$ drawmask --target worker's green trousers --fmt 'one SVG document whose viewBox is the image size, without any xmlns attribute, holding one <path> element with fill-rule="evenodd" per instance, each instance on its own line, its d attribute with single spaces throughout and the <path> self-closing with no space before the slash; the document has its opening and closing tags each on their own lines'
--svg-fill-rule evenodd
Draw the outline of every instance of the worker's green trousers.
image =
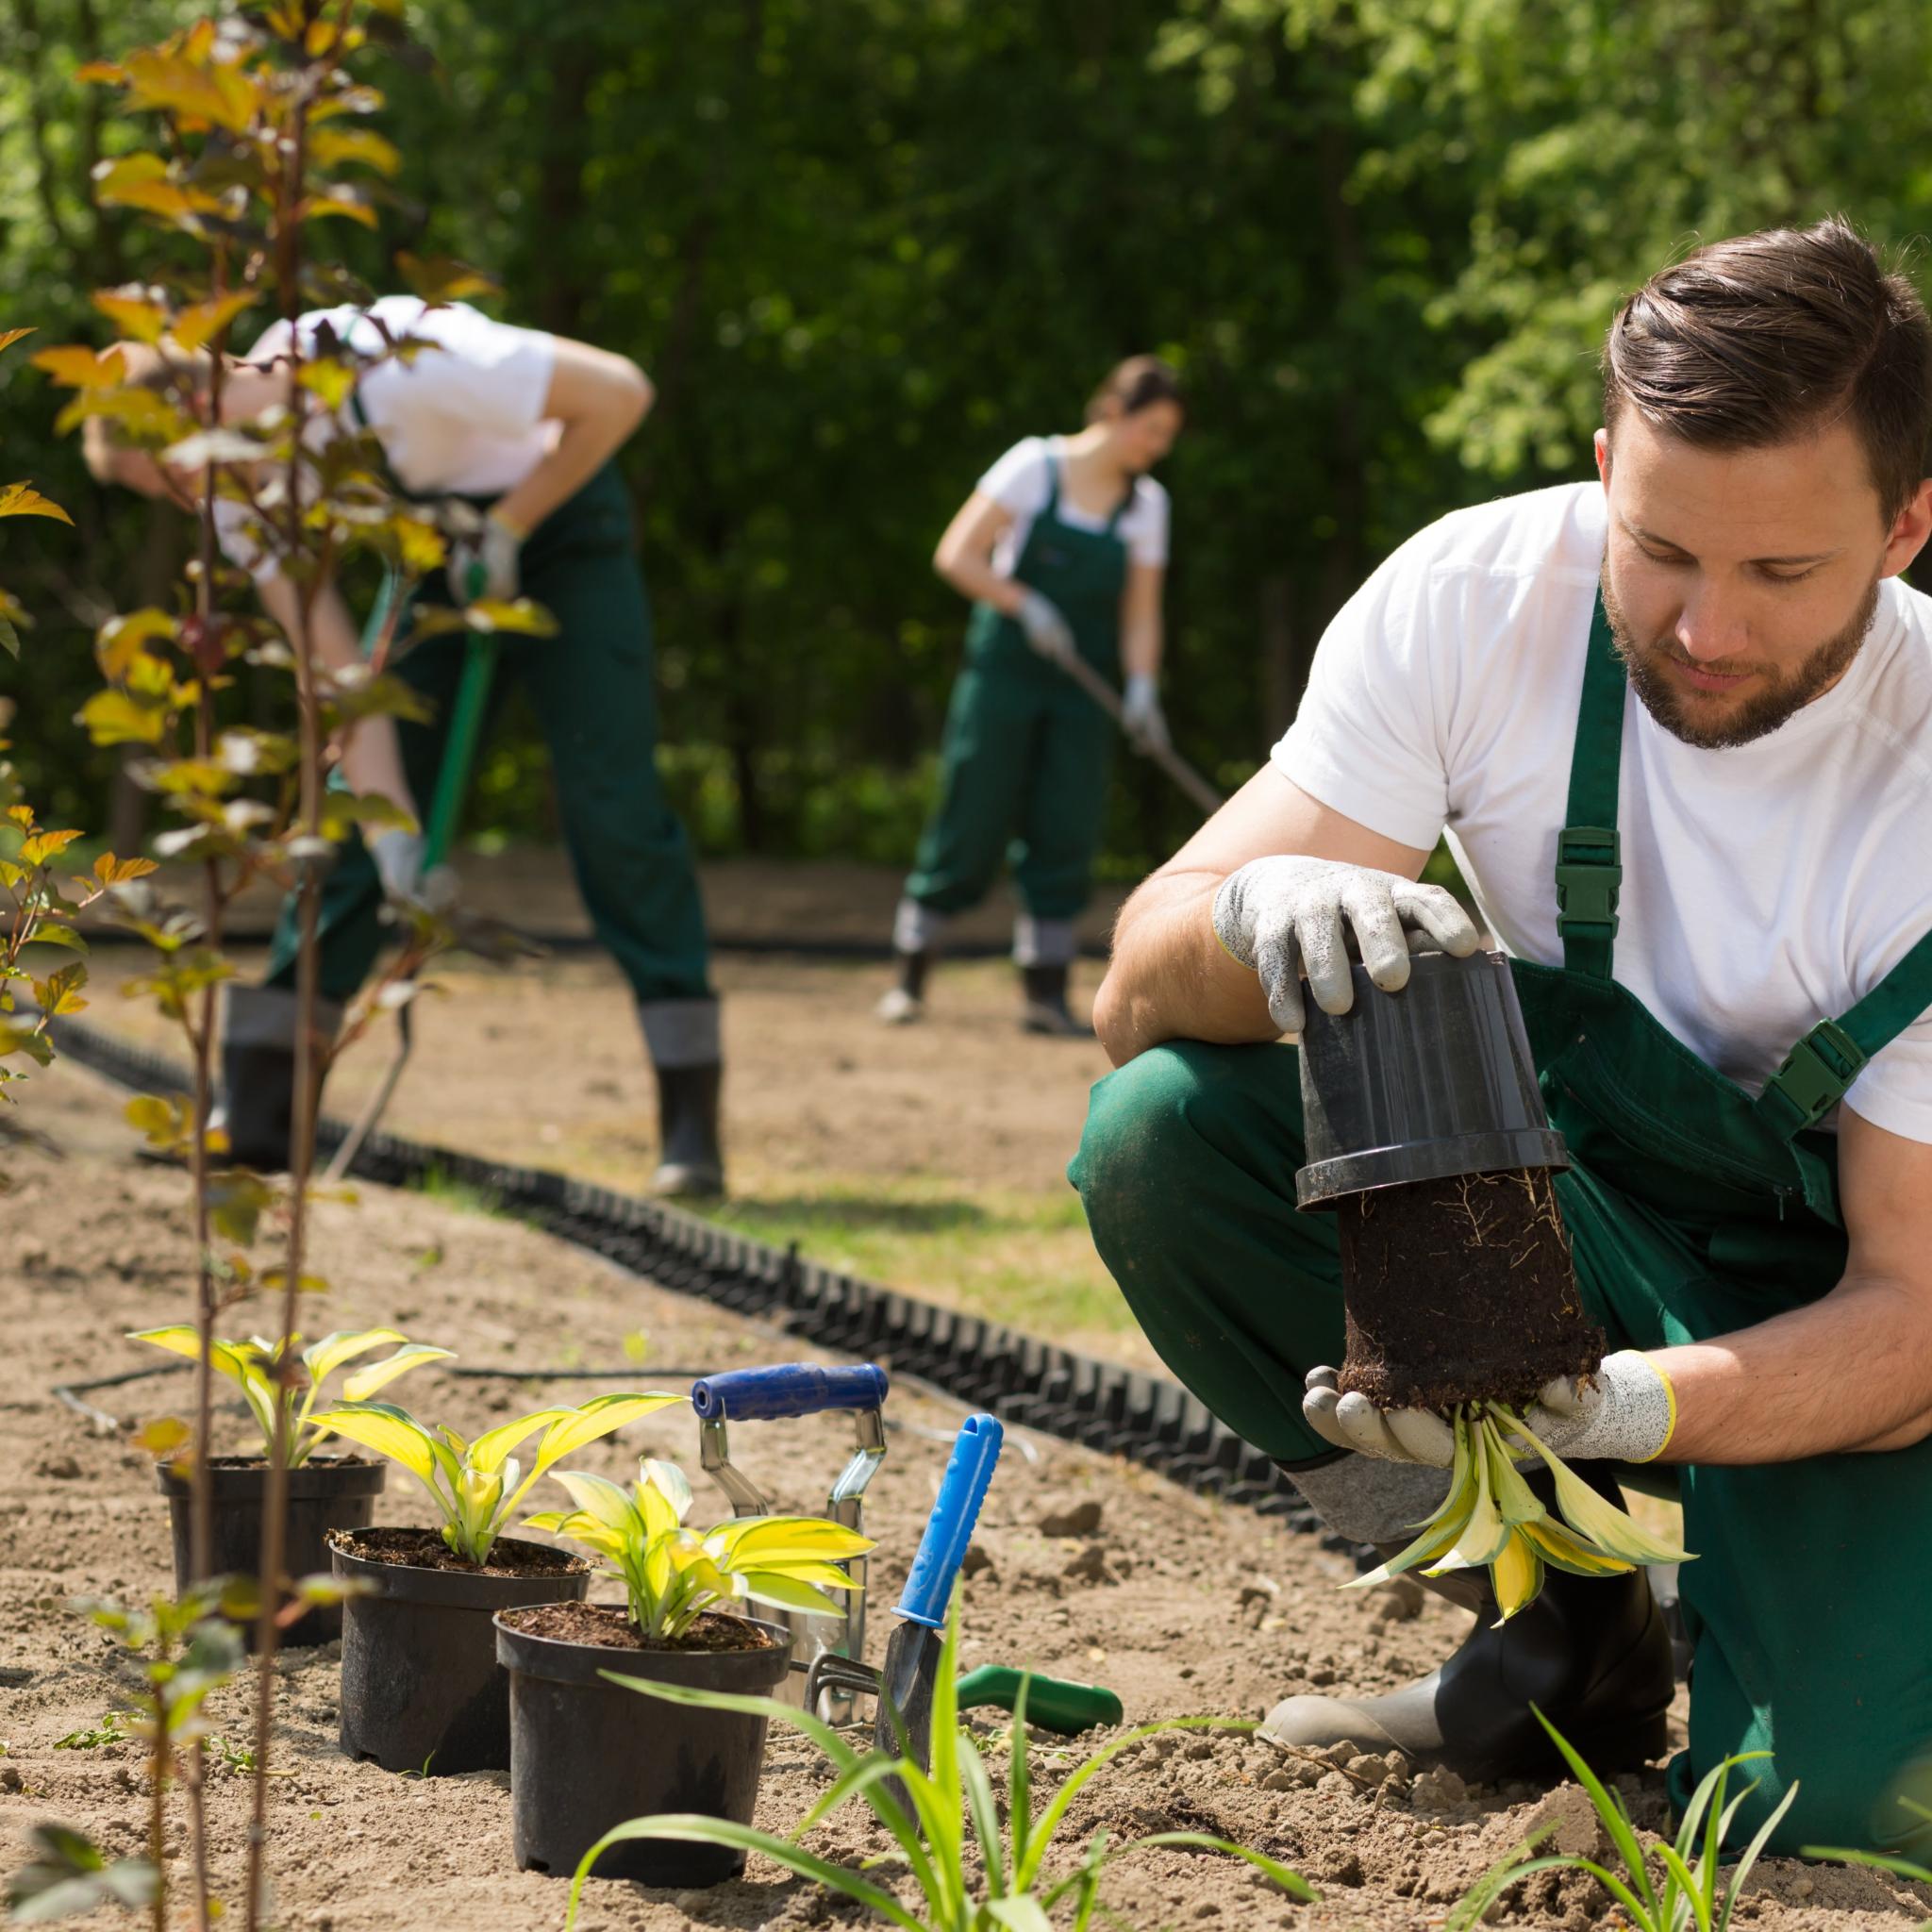
<svg viewBox="0 0 1932 1932">
<path fill-rule="evenodd" d="M 592 926 L 642 1003 L 709 998 L 708 945 L 699 889 L 684 828 L 663 794 L 656 768 L 658 726 L 650 609 L 633 542 L 631 505 L 615 464 L 608 464 L 534 531 L 521 553 L 522 591 L 550 610 L 560 627 L 555 637 L 503 637 L 491 702 L 492 718 L 517 678 L 529 693 L 548 752 L 566 845 Z M 370 973 L 385 937 L 381 881 L 358 837 L 344 843 L 323 889 L 320 910 L 321 991 L 338 1002 L 351 997 Z M 430 702 L 432 723 L 397 724 L 407 776 L 425 820 L 435 793 L 449 715 L 464 664 L 465 635 L 446 632 L 413 647 L 398 663 L 395 674 Z M 284 908 L 271 964 L 270 984 L 292 986 L 296 931 L 292 898 Z"/>
</svg>

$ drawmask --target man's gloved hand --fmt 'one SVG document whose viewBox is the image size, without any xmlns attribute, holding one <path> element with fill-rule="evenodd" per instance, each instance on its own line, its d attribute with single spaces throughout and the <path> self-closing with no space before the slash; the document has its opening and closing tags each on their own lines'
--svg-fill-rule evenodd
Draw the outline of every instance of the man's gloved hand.
<svg viewBox="0 0 1932 1932">
<path fill-rule="evenodd" d="M 1138 751 L 1144 753 L 1165 751 L 1171 744 L 1169 729 L 1159 701 L 1157 678 L 1152 675 L 1137 672 L 1126 678 L 1123 694 L 1122 724 Z"/>
<path fill-rule="evenodd" d="M 1040 592 L 1027 588 L 1023 592 L 1015 617 L 1032 648 L 1050 661 L 1063 664 L 1075 655 L 1076 646 L 1069 625 L 1058 607 Z"/>
<path fill-rule="evenodd" d="M 1361 958 L 1376 987 L 1396 991 L 1407 983 L 1412 936 L 1421 935 L 1452 955 L 1465 956 L 1476 950 L 1480 935 L 1453 895 L 1443 889 L 1373 869 L 1303 856 L 1275 856 L 1250 861 L 1224 879 L 1213 901 L 1212 922 L 1219 942 L 1238 962 L 1258 973 L 1274 1022 L 1285 1032 L 1299 1032 L 1307 1018 L 1299 981 L 1305 970 L 1317 1005 L 1328 1014 L 1348 1011 L 1353 996 L 1344 922 L 1357 939 Z"/>
<path fill-rule="evenodd" d="M 366 840 L 369 853 L 376 867 L 386 897 L 392 900 L 415 900 L 419 895 L 423 874 L 424 836 L 418 831 L 392 826 L 375 833 Z"/>
<path fill-rule="evenodd" d="M 520 588 L 520 552 L 525 534 L 493 510 L 485 516 L 478 529 L 454 539 L 450 544 L 446 567 L 453 601 L 459 609 L 479 599 L 505 603 L 517 597 Z M 473 574 L 480 571 L 480 590 L 473 581 Z"/>
<path fill-rule="evenodd" d="M 1676 1421 L 1675 1397 L 1668 1377 L 1643 1352 L 1624 1349 L 1607 1356 L 1588 1381 L 1563 1376 L 1551 1381 L 1523 1414 L 1524 1424 L 1552 1453 L 1567 1460 L 1601 1458 L 1631 1462 L 1654 1461 L 1668 1447 Z M 1336 1371 L 1321 1366 L 1308 1373 L 1302 1412 L 1310 1428 L 1336 1446 L 1385 1459 L 1448 1467 L 1453 1458 L 1454 1430 L 1441 1416 L 1421 1409 L 1380 1410 L 1361 1393 L 1339 1393 Z M 1535 1451 L 1524 1443 L 1523 1457 L 1535 1458 Z"/>
</svg>

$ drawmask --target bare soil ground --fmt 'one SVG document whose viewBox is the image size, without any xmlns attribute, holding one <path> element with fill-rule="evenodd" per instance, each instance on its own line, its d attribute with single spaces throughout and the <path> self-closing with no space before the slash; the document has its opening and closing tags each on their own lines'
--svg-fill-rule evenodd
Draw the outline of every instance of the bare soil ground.
<svg viewBox="0 0 1932 1932">
<path fill-rule="evenodd" d="M 18 1183 L 1 1206 L 0 1308 L 9 1342 L 0 1368 L 0 1455 L 12 1474 L 0 1507 L 0 1832 L 10 1865 L 31 1823 L 56 1817 L 87 1827 L 118 1853 L 139 1846 L 145 1775 L 133 1745 L 58 1746 L 129 1700 L 127 1674 L 100 1635 L 65 1607 L 76 1594 L 159 1592 L 169 1587 L 167 1526 L 150 1472 L 125 1429 L 185 1400 L 185 1378 L 129 1385 L 108 1402 L 125 1426 L 99 1434 L 50 1394 L 49 1384 L 140 1363 L 123 1330 L 178 1317 L 188 1306 L 190 1237 L 180 1175 L 137 1163 L 118 1096 L 70 1066 L 33 1085 L 31 1121 L 59 1142 L 59 1158 L 0 1148 Z M 1156 1476 L 1053 1442 L 1012 1436 L 986 1508 L 966 1596 L 967 1663 L 1011 1662 L 1110 1683 L 1134 1720 L 1198 1712 L 1249 1720 L 1285 1690 L 1335 1684 L 1386 1689 L 1440 1657 L 1464 1620 L 1421 1593 L 1337 1594 L 1351 1566 L 1308 1538 L 1183 1494 Z M 1227 1734 L 1153 1740 L 1097 1779 L 1074 1809 L 1068 1851 L 1102 1824 L 1120 1836 L 1176 1826 L 1233 1836 L 1289 1861 L 1320 1885 L 1323 1904 L 1297 1907 L 1233 1863 L 1174 1852 L 1138 1853 L 1112 1872 L 1104 1896 L 1126 1925 L 1404 1931 L 1439 1925 L 1452 1901 L 1555 1803 L 1568 1844 L 1590 1841 L 1574 1788 L 1474 1790 L 1367 1758 L 1339 1768 L 1280 1759 L 1266 1746 Z M 421 1195 L 365 1190 L 359 1203 L 320 1207 L 315 1261 L 333 1291 L 308 1313 L 311 1329 L 391 1322 L 482 1365 L 620 1361 L 625 1334 L 649 1338 L 641 1386 L 679 1386 L 673 1370 L 748 1363 L 774 1354 L 773 1341 L 741 1320 L 641 1283 L 525 1227 Z M 434 1923 L 467 1932 L 554 1932 L 563 1922 L 564 1886 L 510 1869 L 508 1790 L 501 1775 L 400 1780 L 336 1751 L 337 1652 L 332 1646 L 284 1659 L 271 1808 L 277 1924 L 323 1932 L 371 1932 Z M 700 1893 L 593 1883 L 583 1924 L 602 1932 L 858 1924 L 758 1857 L 742 1880 Z M 890 1404 L 899 1426 L 874 1492 L 874 1657 L 960 1412 L 952 1403 L 903 1387 Z M 1765 1932 L 1902 1932 L 1925 1915 L 1926 1900 L 1880 1876 L 1776 1861 L 1753 1881 L 1742 1922 Z M 738 1457 L 791 1507 L 812 1507 L 842 1457 L 842 1430 L 824 1419 L 739 1429 Z M 413 1408 L 471 1431 L 570 1389 L 536 1381 L 475 1383 L 429 1369 L 400 1391 Z M 1580 1932 L 1619 1924 L 1591 1883 L 1541 1881 L 1505 1905 L 1505 1923 Z M 786 1830 L 824 1782 L 809 1748 L 774 1737 L 758 1821 Z M 586 1454 L 585 1464 L 617 1474 L 646 1450 L 695 1463 L 693 1424 L 675 1408 Z M 218 1888 L 233 1902 L 242 1870 L 246 1781 L 218 1770 L 210 1792 Z M 861 1815 L 843 1812 L 816 1836 L 826 1856 L 858 1860 L 887 1849 Z M 244 1742 L 243 1693 L 231 1687 L 212 1707 L 223 1736 Z M 400 1473 L 379 1505 L 379 1523 L 422 1520 Z M 1660 1774 L 1625 1780 L 1644 1816 L 1660 1815 Z M 1049 1773 L 1085 1752 L 1040 1738 Z M 1072 1506 L 1086 1506 L 1091 1528 L 1058 1535 Z M 991 1745 L 1006 1720 L 976 1714 Z"/>
</svg>

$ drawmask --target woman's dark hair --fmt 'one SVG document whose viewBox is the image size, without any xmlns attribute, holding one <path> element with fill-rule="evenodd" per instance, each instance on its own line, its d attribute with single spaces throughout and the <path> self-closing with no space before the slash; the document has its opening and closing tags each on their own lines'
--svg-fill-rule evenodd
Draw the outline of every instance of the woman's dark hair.
<svg viewBox="0 0 1932 1932">
<path fill-rule="evenodd" d="M 1740 450 L 1773 446 L 1845 418 L 1863 445 L 1888 524 L 1906 507 L 1924 476 L 1928 432 L 1932 432 L 1932 325 L 1919 294 L 1902 274 L 1888 274 L 1872 247 L 1844 220 L 1835 217 L 1805 229 L 1769 230 L 1710 243 L 1661 271 L 1625 302 L 1609 329 L 1602 359 L 1605 424 L 1611 433 L 1626 407 L 1655 428 L 1705 450 Z"/>
<path fill-rule="evenodd" d="M 1153 355 L 1140 355 L 1122 360 L 1107 376 L 1090 398 L 1085 418 L 1091 424 L 1111 413 L 1128 416 L 1160 402 L 1169 402 L 1185 410 L 1185 402 L 1177 373 L 1166 362 Z"/>
</svg>

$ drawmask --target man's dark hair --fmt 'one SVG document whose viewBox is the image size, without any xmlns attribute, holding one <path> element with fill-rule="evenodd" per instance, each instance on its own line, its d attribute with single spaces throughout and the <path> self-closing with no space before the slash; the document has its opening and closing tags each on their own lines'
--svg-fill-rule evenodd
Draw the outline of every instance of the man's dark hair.
<svg viewBox="0 0 1932 1932">
<path fill-rule="evenodd" d="M 1127 417 L 1158 403 L 1170 402 L 1184 409 L 1185 404 L 1178 374 L 1167 363 L 1154 355 L 1140 355 L 1126 358 L 1112 369 L 1090 399 L 1085 417 L 1091 423 L 1113 412 Z"/>
<path fill-rule="evenodd" d="M 1927 438 L 1932 432 L 1932 323 L 1918 293 L 1903 275 L 1887 273 L 1874 250 L 1844 220 L 1835 217 L 1805 229 L 1773 229 L 1713 242 L 1661 271 L 1625 302 L 1609 329 L 1602 359 L 1605 425 L 1611 432 L 1626 406 L 1655 429 L 1704 449 L 1739 450 L 1774 446 L 1846 418 L 1863 444 L 1888 524 L 1906 507 L 1924 475 Z"/>
</svg>

